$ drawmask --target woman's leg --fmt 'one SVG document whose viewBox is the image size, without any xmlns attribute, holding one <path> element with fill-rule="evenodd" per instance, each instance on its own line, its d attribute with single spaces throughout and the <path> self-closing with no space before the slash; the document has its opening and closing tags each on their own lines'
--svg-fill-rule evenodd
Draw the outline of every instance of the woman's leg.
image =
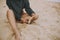
<svg viewBox="0 0 60 40">
<path fill-rule="evenodd" d="M 10 8 L 7 12 L 7 18 L 10 24 L 12 29 L 15 34 L 16 40 L 20 40 L 20 35 L 17 28 L 17 24 L 16 23 L 14 14 L 12 10 Z"/>
<path fill-rule="evenodd" d="M 33 12 L 31 16 L 28 15 L 28 13 L 23 13 L 21 19 L 22 22 L 24 23 L 28 23 L 29 24 L 33 22 L 38 19 L 38 15 L 37 15 L 34 13 Z"/>
</svg>

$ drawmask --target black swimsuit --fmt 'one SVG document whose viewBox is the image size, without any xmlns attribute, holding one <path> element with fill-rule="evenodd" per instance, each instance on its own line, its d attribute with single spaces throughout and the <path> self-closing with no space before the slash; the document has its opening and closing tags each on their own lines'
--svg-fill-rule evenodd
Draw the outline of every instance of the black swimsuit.
<svg viewBox="0 0 60 40">
<path fill-rule="evenodd" d="M 32 12 L 33 14 L 34 12 L 30 7 L 29 0 L 6 0 L 6 3 L 10 10 L 11 9 L 12 9 L 14 13 L 16 19 L 19 20 L 20 20 L 22 12 L 23 12 L 23 8 L 25 8 L 25 10 L 31 17 Z"/>
</svg>

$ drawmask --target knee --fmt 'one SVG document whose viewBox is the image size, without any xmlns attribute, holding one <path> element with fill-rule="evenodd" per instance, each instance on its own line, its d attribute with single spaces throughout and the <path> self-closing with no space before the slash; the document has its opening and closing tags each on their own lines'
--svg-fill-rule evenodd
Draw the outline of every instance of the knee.
<svg viewBox="0 0 60 40">
<path fill-rule="evenodd" d="M 10 9 L 8 10 L 7 11 L 7 16 L 14 14 L 12 13 L 14 12 Z"/>
<path fill-rule="evenodd" d="M 7 15 L 6 13 L 7 18 L 13 14 L 13 12 L 10 8 L 8 11 L 7 9 Z"/>
<path fill-rule="evenodd" d="M 12 10 L 10 8 L 8 11 L 7 9 L 7 14 L 11 14 L 12 12 Z"/>
</svg>

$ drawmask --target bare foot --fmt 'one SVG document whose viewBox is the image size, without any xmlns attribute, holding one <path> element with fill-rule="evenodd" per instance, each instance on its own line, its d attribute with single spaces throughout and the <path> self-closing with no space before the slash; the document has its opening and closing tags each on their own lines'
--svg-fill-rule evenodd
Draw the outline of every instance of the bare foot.
<svg viewBox="0 0 60 40">
<path fill-rule="evenodd" d="M 15 36 L 15 38 L 16 40 L 20 40 L 20 34 L 18 32 Z"/>
<path fill-rule="evenodd" d="M 34 20 L 38 19 L 39 16 L 33 13 L 32 16 L 32 17 Z"/>
<path fill-rule="evenodd" d="M 29 24 L 34 21 L 38 19 L 38 15 L 34 14 L 31 15 L 33 16 L 29 18 L 28 24 Z"/>
</svg>

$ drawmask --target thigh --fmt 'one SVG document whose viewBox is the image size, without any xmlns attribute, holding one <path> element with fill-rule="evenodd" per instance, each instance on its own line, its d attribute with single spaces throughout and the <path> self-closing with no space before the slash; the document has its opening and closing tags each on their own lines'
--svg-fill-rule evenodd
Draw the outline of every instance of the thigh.
<svg viewBox="0 0 60 40">
<path fill-rule="evenodd" d="M 7 11 L 7 15 L 6 15 L 8 19 L 8 16 L 13 14 L 13 16 L 15 19 L 16 20 L 21 20 L 17 18 L 19 17 L 15 16 L 17 15 L 12 9 L 8 9 Z"/>
</svg>

